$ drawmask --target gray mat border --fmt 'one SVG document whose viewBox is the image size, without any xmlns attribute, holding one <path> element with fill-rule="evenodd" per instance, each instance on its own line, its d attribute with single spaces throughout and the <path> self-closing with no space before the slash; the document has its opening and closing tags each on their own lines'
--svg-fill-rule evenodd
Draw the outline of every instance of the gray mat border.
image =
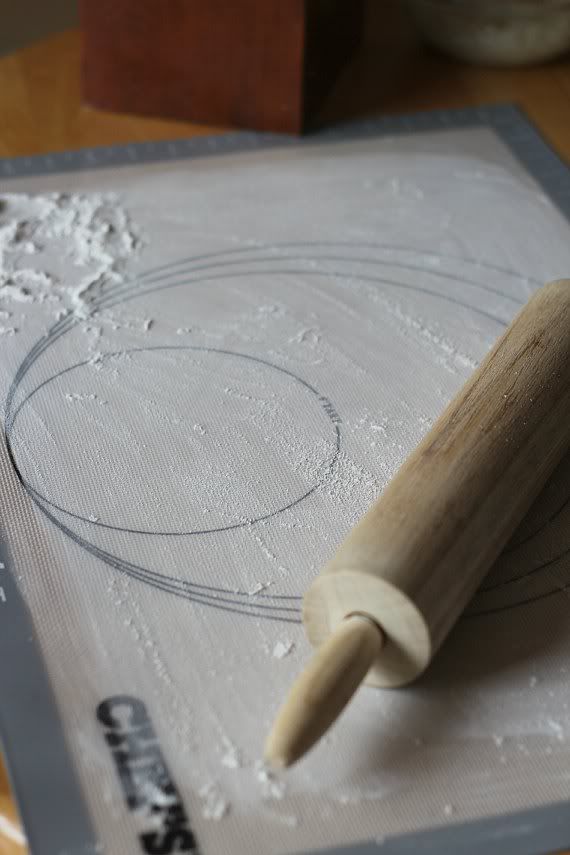
<svg viewBox="0 0 570 855">
<path fill-rule="evenodd" d="M 2 748 L 13 791 L 17 796 L 20 816 L 32 855 L 95 855 L 98 851 L 97 840 L 66 742 L 57 707 L 34 633 L 32 618 L 19 591 L 9 552 L 0 532 L 0 718 Z M 2 700 L 10 698 L 9 705 Z"/>
<path fill-rule="evenodd" d="M 513 104 L 494 104 L 486 106 L 428 111 L 356 121 L 331 127 L 301 138 L 277 134 L 240 131 L 188 138 L 94 147 L 27 157 L 0 158 L 0 177 L 10 179 L 187 159 L 276 147 L 294 147 L 359 138 L 394 135 L 477 127 L 492 128 L 570 221 L 570 177 L 568 166 L 544 139 L 524 111 Z"/>
<path fill-rule="evenodd" d="M 0 699 L 0 721 L 11 778 L 34 855 L 85 855 L 96 851 L 95 837 L 77 782 L 38 646 L 33 639 L 32 621 L 10 569 L 9 556 L 0 543 L 0 561 L 5 564 L 3 585 L 9 596 L 0 611 L 0 649 L 11 653 L 0 657 L 0 685 L 10 685 L 12 698 L 18 697 L 24 715 L 18 715 L 15 704 L 10 704 L 10 712 Z M 182 139 L 98 147 L 35 156 L 0 159 L 0 177 L 9 184 L 9 179 L 156 163 L 271 148 L 303 146 L 346 140 L 482 127 L 492 129 L 570 222 L 570 169 L 543 138 L 524 112 L 511 103 L 470 108 L 431 111 L 365 120 L 329 128 L 300 139 L 281 135 L 243 131 Z M 408 853 L 474 855 L 484 850 L 487 855 L 540 855 L 570 847 L 570 801 L 512 814 L 321 851 L 334 855 L 404 855 Z M 34 675 L 34 703 L 30 705 L 30 674 Z M 22 740 L 22 726 L 28 735 Z"/>
<path fill-rule="evenodd" d="M 371 842 L 312 852 L 304 855 L 321 855 L 325 850 L 328 855 L 413 855 L 441 855 L 446 852 L 455 855 L 500 855 L 551 855 L 567 848 L 569 839 L 570 819 L 570 804 L 565 801 L 513 814 L 468 822 L 400 836 L 376 842 Z"/>
</svg>

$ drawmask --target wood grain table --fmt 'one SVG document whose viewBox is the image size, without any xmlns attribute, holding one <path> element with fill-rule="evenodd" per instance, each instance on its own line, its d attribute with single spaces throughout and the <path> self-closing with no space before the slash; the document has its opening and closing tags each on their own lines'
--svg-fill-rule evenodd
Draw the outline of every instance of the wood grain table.
<svg viewBox="0 0 570 855">
<path fill-rule="evenodd" d="M 515 101 L 524 109 L 546 138 L 566 160 L 570 163 L 570 57 L 532 69 L 496 70 L 463 65 L 431 52 L 422 46 L 395 4 L 370 2 L 366 42 L 359 54 L 343 74 L 321 110 L 317 124 L 364 116 Z M 80 103 L 80 33 L 72 29 L 0 58 L 0 157 L 37 154 L 78 148 L 148 140 L 154 141 L 214 133 L 225 129 L 198 124 L 112 114 L 94 110 Z M 6 776 L 0 766 L 0 855 L 22 855 L 27 849 L 4 832 L 5 823 L 17 822 L 15 810 L 9 798 Z"/>
<path fill-rule="evenodd" d="M 570 58 L 532 69 L 500 70 L 478 68 L 454 62 L 422 48 L 407 24 L 396 14 L 390 28 L 383 17 L 382 4 L 372 6 L 367 39 L 363 49 L 341 77 L 318 117 L 321 123 L 366 115 L 514 101 L 522 106 L 552 145 L 570 162 Z M 91 146 L 148 140 L 158 140 L 210 133 L 223 129 L 196 124 L 112 114 L 94 110 L 80 103 L 80 34 L 69 30 L 0 59 L 0 156 L 28 155 Z"/>
</svg>

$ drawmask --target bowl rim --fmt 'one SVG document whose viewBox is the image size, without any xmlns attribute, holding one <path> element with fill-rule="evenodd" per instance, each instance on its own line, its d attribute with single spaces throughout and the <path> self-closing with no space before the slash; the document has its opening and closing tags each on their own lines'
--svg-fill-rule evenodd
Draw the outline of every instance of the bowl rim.
<svg viewBox="0 0 570 855">
<path fill-rule="evenodd" d="M 515 17 L 542 17 L 547 12 L 566 9 L 570 10 L 570 0 L 504 0 L 500 4 L 495 0 L 450 0 L 409 0 L 413 6 L 428 6 L 437 7 L 443 10 L 451 12 L 455 11 L 467 13 L 474 17 L 480 17 L 490 12 L 497 16 L 504 17 L 511 14 Z"/>
</svg>

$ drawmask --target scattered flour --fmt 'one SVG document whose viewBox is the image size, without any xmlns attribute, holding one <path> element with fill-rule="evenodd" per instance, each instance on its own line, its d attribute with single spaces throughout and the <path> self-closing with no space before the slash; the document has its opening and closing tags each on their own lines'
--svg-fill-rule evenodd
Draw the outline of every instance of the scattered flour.
<svg viewBox="0 0 570 855">
<path fill-rule="evenodd" d="M 283 781 L 279 781 L 273 772 L 267 768 L 262 762 L 255 765 L 255 773 L 257 781 L 261 786 L 263 799 L 273 799 L 280 800 L 284 798 L 286 791 L 286 785 Z"/>
<path fill-rule="evenodd" d="M 65 393 L 65 399 L 71 402 L 74 401 L 78 402 L 85 401 L 96 401 L 100 405 L 107 405 L 107 400 L 99 398 L 96 394 L 92 393 L 69 393 Z"/>
<path fill-rule="evenodd" d="M 236 746 L 226 740 L 226 749 L 221 759 L 222 765 L 230 769 L 237 769 L 242 767 L 240 753 Z"/>
<path fill-rule="evenodd" d="M 264 816 L 276 821 L 289 828 L 297 828 L 299 825 L 299 818 L 293 814 L 284 814 L 274 809 L 265 806 L 263 813 Z"/>
<path fill-rule="evenodd" d="M 384 788 L 373 788 L 369 789 L 365 788 L 359 788 L 353 791 L 346 791 L 339 794 L 335 799 L 335 801 L 344 806 L 354 804 L 360 804 L 363 802 L 370 801 L 374 802 L 382 800 L 386 797 L 388 790 Z"/>
<path fill-rule="evenodd" d="M 316 328 L 308 327 L 300 330 L 288 339 L 289 343 L 307 344 L 312 347 L 313 347 L 319 343 L 321 336 L 320 332 Z"/>
<path fill-rule="evenodd" d="M 291 641 L 278 641 L 275 645 L 273 649 L 273 657 L 277 659 L 282 659 L 289 655 L 293 651 L 294 647 L 294 643 Z"/>
<path fill-rule="evenodd" d="M 228 751 L 223 756 L 221 760 L 223 766 L 227 768 L 234 769 L 240 768 L 240 763 L 239 756 L 236 752 Z"/>
<path fill-rule="evenodd" d="M 146 796 L 146 802 L 160 807 L 168 807 L 176 804 L 178 800 L 178 794 L 175 792 L 166 792 L 162 786 L 150 779 L 143 779 L 140 784 L 141 795 Z M 142 810 L 147 810 L 147 803 Z"/>
<path fill-rule="evenodd" d="M 88 364 L 94 366 L 98 371 L 102 367 L 104 359 L 104 355 L 101 351 L 97 351 L 88 361 Z"/>
<path fill-rule="evenodd" d="M 284 815 L 280 814 L 275 816 L 280 822 L 290 828 L 297 828 L 299 824 L 299 818 L 295 815 L 290 814 Z"/>
<path fill-rule="evenodd" d="M 431 346 L 438 362 L 454 371 L 454 363 L 472 371 L 476 369 L 479 363 L 462 351 L 446 337 L 430 328 L 426 322 L 417 317 L 412 317 L 390 301 L 385 301 L 386 306 L 392 315 L 403 324 L 405 328 L 411 330 Z"/>
<path fill-rule="evenodd" d="M 202 816 L 208 820 L 219 821 L 225 817 L 230 811 L 230 803 L 224 798 L 216 784 L 210 783 L 203 786 L 199 791 L 199 795 L 203 799 L 202 812 Z"/>
<path fill-rule="evenodd" d="M 559 741 L 565 741 L 565 732 L 563 726 L 557 721 L 551 718 L 547 719 L 547 723 L 550 729 L 554 734 Z"/>
<path fill-rule="evenodd" d="M 114 194 L 49 193 L 41 195 L 15 194 L 0 194 L 0 300 L 10 303 L 42 303 L 48 300 L 62 303 L 79 318 L 87 318 L 93 310 L 95 298 L 101 295 L 109 285 L 116 286 L 124 282 L 127 262 L 138 253 L 143 243 L 140 233 Z M 70 266 L 76 275 L 69 275 Z M 56 313 L 61 317 L 61 307 Z"/>
<path fill-rule="evenodd" d="M 254 596 L 258 594 L 269 587 L 273 583 L 270 581 L 265 582 L 257 582 L 252 589 L 247 591 L 248 596 Z"/>
</svg>

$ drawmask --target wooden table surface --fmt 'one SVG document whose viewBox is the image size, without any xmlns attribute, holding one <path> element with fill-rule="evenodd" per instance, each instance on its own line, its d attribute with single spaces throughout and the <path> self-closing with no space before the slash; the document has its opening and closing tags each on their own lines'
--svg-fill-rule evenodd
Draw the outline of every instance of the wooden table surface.
<svg viewBox="0 0 570 855">
<path fill-rule="evenodd" d="M 449 60 L 423 48 L 398 9 L 388 4 L 370 4 L 366 44 L 338 82 L 319 115 L 320 123 L 367 115 L 395 113 L 426 109 L 460 107 L 501 102 L 514 102 L 522 106 L 544 135 L 565 159 L 570 163 L 570 58 L 532 69 L 500 70 L 472 67 Z M 37 154 L 83 147 L 137 141 L 170 139 L 224 130 L 196 124 L 105 113 L 82 105 L 80 97 L 80 33 L 71 30 L 41 41 L 0 59 L 0 157 Z M 7 795 L 7 784 L 0 766 L 0 817 L 16 818 Z M 20 855 L 27 850 L 4 834 L 0 821 L 0 855 Z"/>
<path fill-rule="evenodd" d="M 406 23 L 394 15 L 394 29 L 371 16 L 368 38 L 363 50 L 342 76 L 320 113 L 320 121 L 331 121 L 372 114 L 405 112 L 442 107 L 455 107 L 502 102 L 516 102 L 524 108 L 546 137 L 566 159 L 570 161 L 570 58 L 536 68 L 509 70 L 482 69 L 454 62 L 422 48 Z M 80 37 L 77 31 L 67 31 L 0 59 L 0 156 L 28 155 L 80 147 L 147 140 L 171 139 L 221 130 L 203 125 L 106 113 L 82 106 L 80 99 Z"/>
</svg>

